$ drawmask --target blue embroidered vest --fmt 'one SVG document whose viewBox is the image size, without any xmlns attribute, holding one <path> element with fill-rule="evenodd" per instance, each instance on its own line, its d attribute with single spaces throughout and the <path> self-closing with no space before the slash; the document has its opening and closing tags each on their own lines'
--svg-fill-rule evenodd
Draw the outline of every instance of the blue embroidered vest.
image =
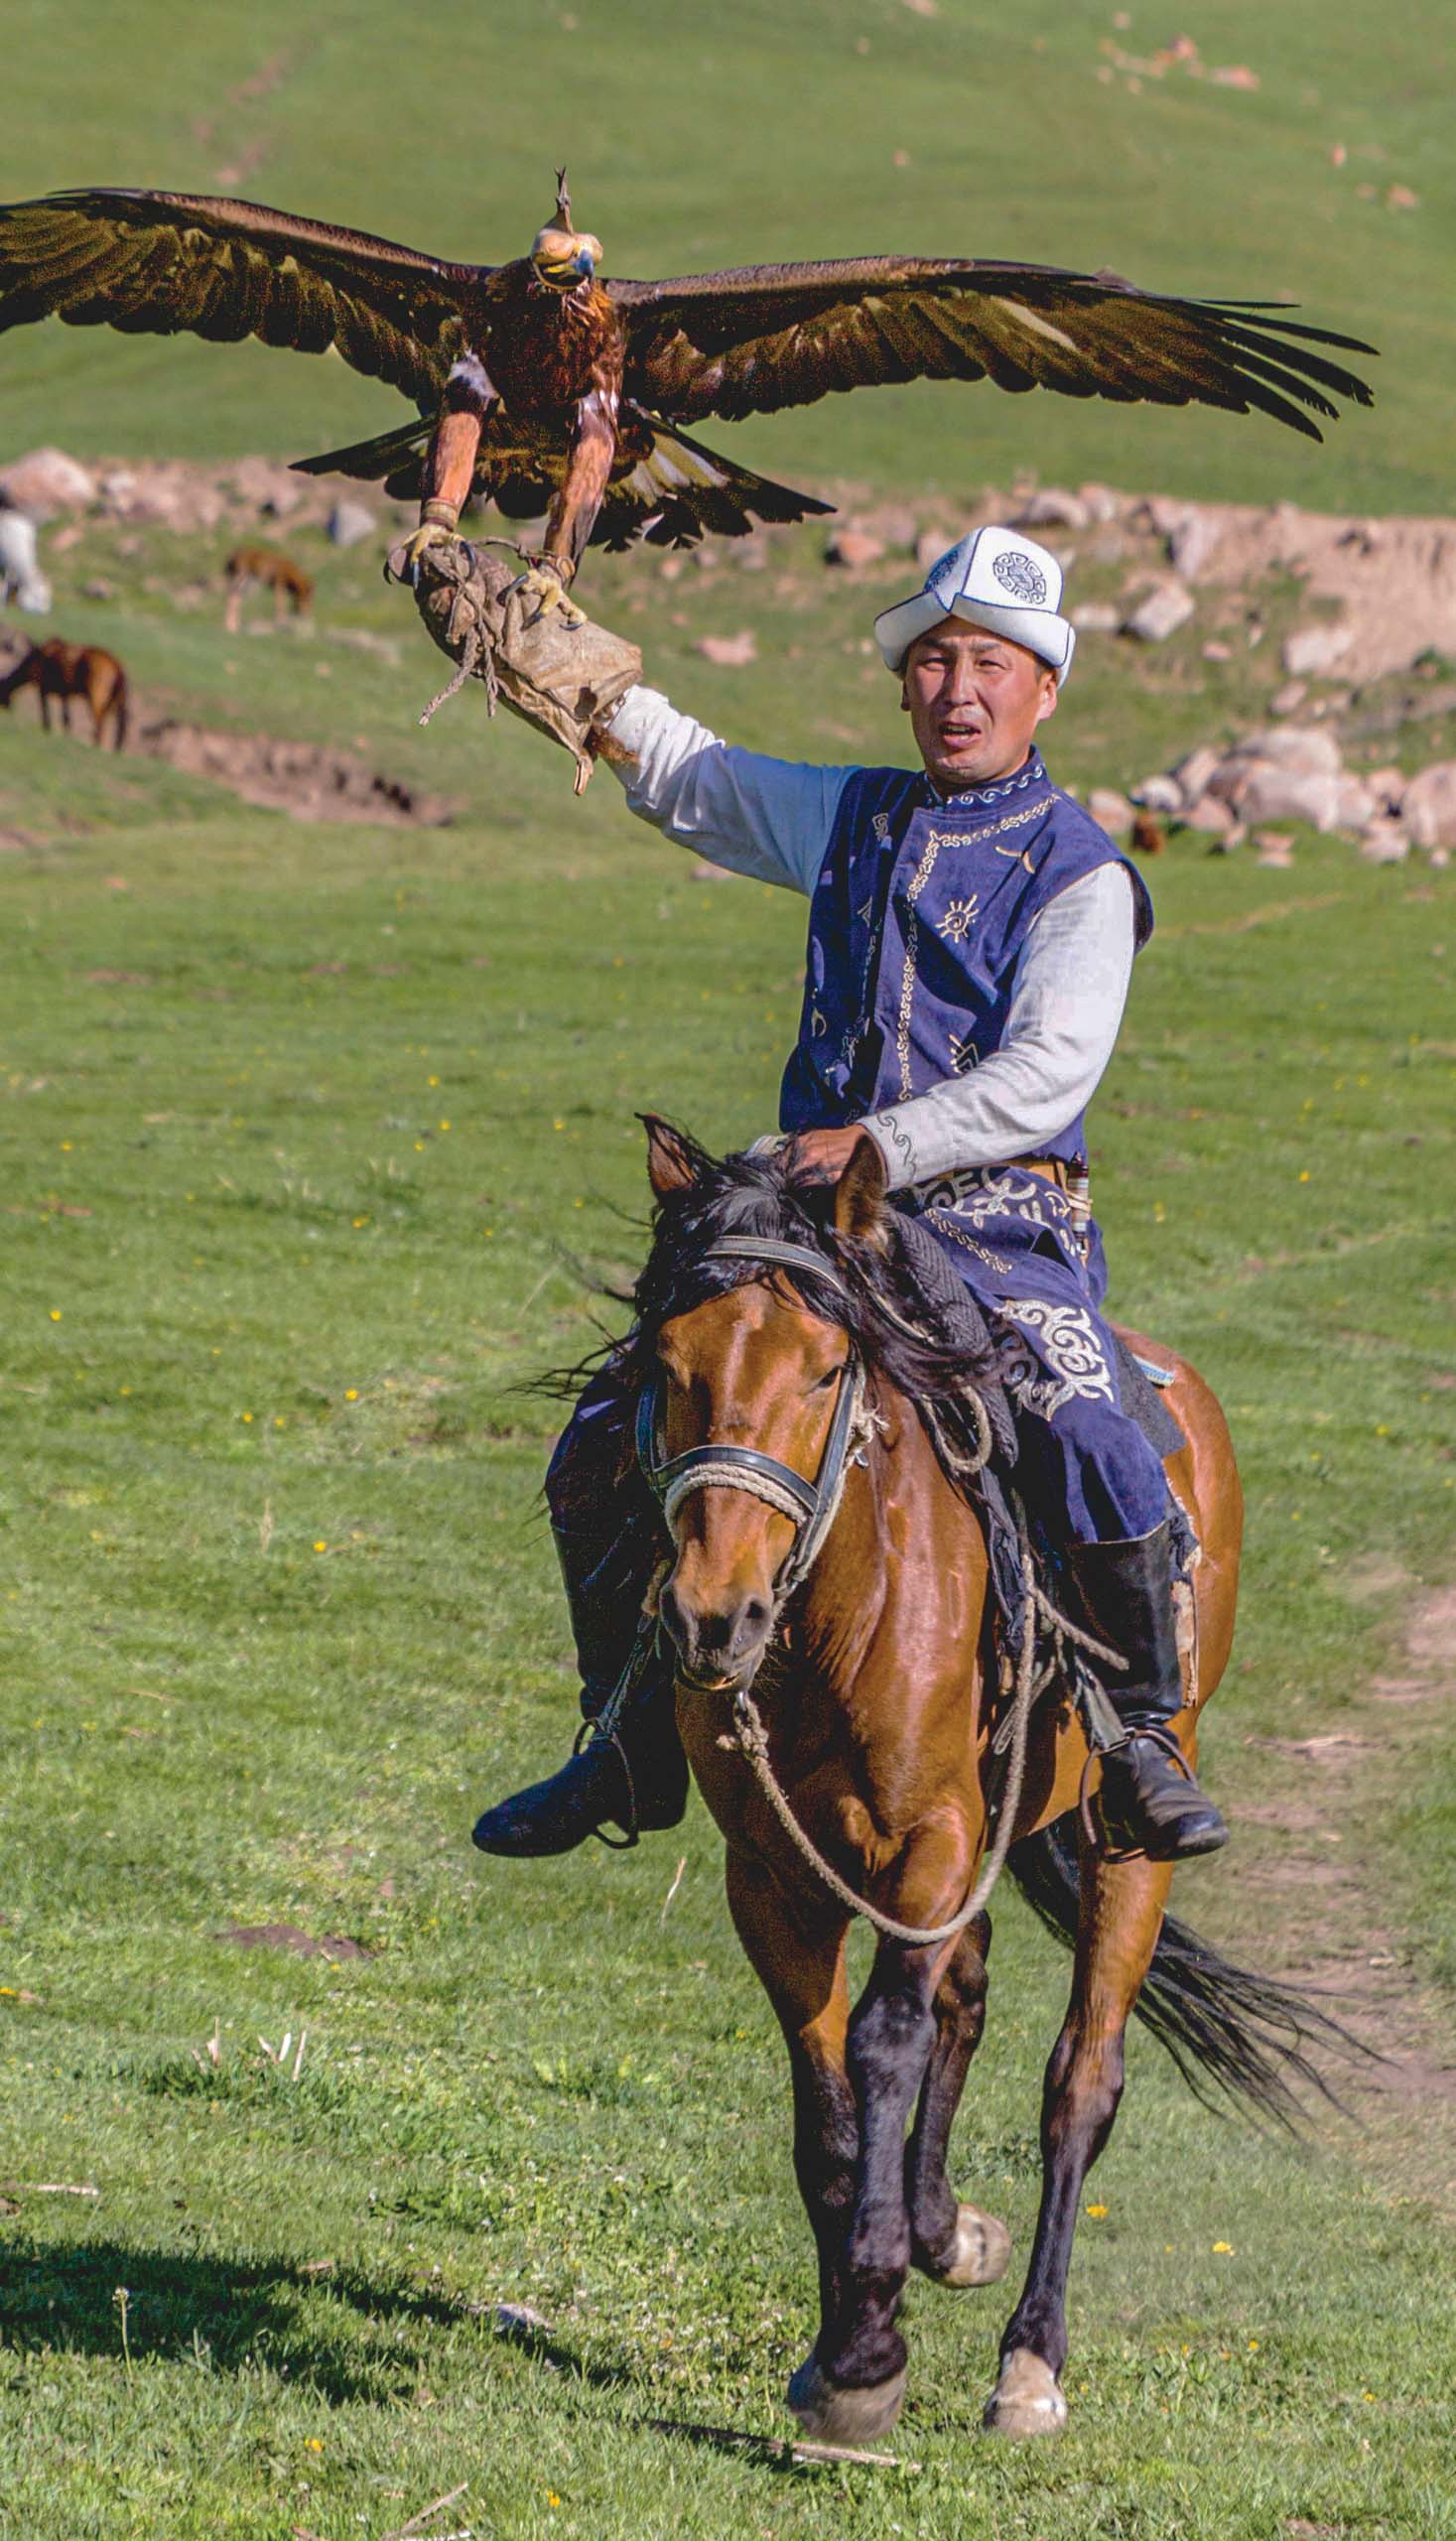
<svg viewBox="0 0 1456 2541">
<path fill-rule="evenodd" d="M 1018 957 L 1038 912 L 1072 883 L 1107 863 L 1122 863 L 1132 879 L 1138 948 L 1152 931 L 1151 905 L 1141 877 L 1085 811 L 1052 784 L 1037 752 L 1009 778 L 941 801 L 924 775 L 897 769 L 857 769 L 845 790 L 811 903 L 806 984 L 798 1043 L 783 1077 L 779 1124 L 785 1130 L 840 1126 L 920 1094 L 997 1050 L 1004 1035 Z M 1086 1151 L 1080 1115 L 1045 1149 L 1068 1160 Z"/>
</svg>

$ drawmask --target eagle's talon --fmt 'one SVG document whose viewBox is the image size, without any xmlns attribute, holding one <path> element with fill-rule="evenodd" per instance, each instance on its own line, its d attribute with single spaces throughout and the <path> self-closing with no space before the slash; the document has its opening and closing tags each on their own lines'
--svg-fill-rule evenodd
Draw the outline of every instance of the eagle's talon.
<svg viewBox="0 0 1456 2541">
<path fill-rule="evenodd" d="M 559 612 L 561 624 L 570 631 L 587 622 L 587 612 L 569 597 L 567 589 L 568 574 L 559 569 L 556 559 L 546 558 L 533 564 L 511 587 L 512 592 L 520 596 L 526 623 L 538 623 L 551 611 Z M 533 600 L 536 604 L 533 609 L 528 605 Z"/>
<path fill-rule="evenodd" d="M 400 579 L 415 584 L 420 564 L 427 551 L 434 547 L 455 541 L 458 533 L 437 521 L 427 521 L 418 526 L 405 543 L 400 553 L 401 568 Z"/>
</svg>

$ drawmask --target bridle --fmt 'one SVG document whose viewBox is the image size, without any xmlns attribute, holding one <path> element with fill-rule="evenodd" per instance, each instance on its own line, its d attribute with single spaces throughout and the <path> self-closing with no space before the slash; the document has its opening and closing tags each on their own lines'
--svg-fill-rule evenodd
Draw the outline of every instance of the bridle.
<svg viewBox="0 0 1456 2541">
<path fill-rule="evenodd" d="M 812 1482 L 782 1461 L 754 1448 L 725 1441 L 710 1441 L 671 1458 L 666 1458 L 661 1379 L 655 1375 L 641 1392 L 636 1418 L 636 1450 L 640 1469 L 670 1533 L 683 1501 L 695 1491 L 713 1486 L 735 1489 L 760 1499 L 791 1521 L 795 1538 L 773 1582 L 777 1606 L 805 1580 L 837 1515 L 852 1449 L 863 1420 L 863 1364 L 853 1343 L 841 1375 L 832 1419 L 816 1475 Z M 833 1267 L 811 1248 L 771 1238 L 723 1237 L 702 1256 L 705 1261 L 746 1261 L 807 1272 L 842 1297 L 847 1293 Z"/>
</svg>

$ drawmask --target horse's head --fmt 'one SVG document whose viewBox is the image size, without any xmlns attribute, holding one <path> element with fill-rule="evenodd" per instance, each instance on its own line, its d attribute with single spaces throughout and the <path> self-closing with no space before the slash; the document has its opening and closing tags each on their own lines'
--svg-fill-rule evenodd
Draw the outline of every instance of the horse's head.
<svg viewBox="0 0 1456 2541">
<path fill-rule="evenodd" d="M 782 1232 L 819 1251 L 823 1266 L 820 1311 L 800 1296 L 792 1268 L 774 1263 L 768 1246 L 760 1276 L 752 1273 L 752 1232 L 729 1234 L 744 1273 L 680 1311 L 668 1311 L 656 1326 L 658 1452 L 665 1474 L 683 1457 L 722 1446 L 726 1458 L 681 1472 L 666 1500 L 677 1555 L 660 1597 L 660 1617 L 678 1652 L 683 1678 L 707 1690 L 749 1681 L 769 1642 L 779 1593 L 808 1520 L 779 1504 L 796 1477 L 813 1492 L 833 1436 L 842 1443 L 853 1373 L 850 1337 L 829 1311 L 837 1273 L 806 1213 L 798 1209 Z M 695 1206 L 706 1160 L 664 1123 L 649 1119 L 649 1175 L 666 1222 L 679 1206 L 710 1261 L 715 1233 L 710 1210 L 700 1237 Z M 885 1173 L 875 1148 L 859 1151 L 831 1197 L 832 1223 L 839 1234 L 863 1238 L 878 1219 Z M 744 1449 L 761 1459 L 746 1480 Z"/>
</svg>

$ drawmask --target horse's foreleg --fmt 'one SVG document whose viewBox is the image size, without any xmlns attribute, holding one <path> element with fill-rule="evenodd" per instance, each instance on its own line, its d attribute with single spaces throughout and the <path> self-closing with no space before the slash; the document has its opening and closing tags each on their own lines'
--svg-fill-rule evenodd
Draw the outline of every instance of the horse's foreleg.
<svg viewBox="0 0 1456 2541">
<path fill-rule="evenodd" d="M 1065 2423 L 1067 2409 L 1058 2378 L 1067 2352 L 1065 2293 L 1082 2186 L 1110 2136 L 1123 2090 L 1125 2026 L 1154 1952 L 1171 1877 L 1171 1866 L 1139 1859 L 1114 1864 L 1083 1854 L 1081 1916 L 1071 1998 L 1066 2021 L 1046 2070 L 1042 2119 L 1043 2194 L 1025 2288 L 1001 2341 L 999 2378 L 985 2411 L 987 2427 L 1015 2437 L 1054 2432 Z"/>
<path fill-rule="evenodd" d="M 878 1949 L 870 1979 L 854 2015 L 847 2039 L 847 2064 L 860 2115 L 860 2160 L 853 2214 L 845 2246 L 838 2307 L 826 2320 L 815 2351 L 791 2383 L 790 2401 L 810 2431 L 840 2444 L 869 2440 L 892 2424 L 903 2398 L 907 2348 L 895 2322 L 911 2257 L 911 2233 L 905 2184 L 905 2130 L 935 2043 L 934 1997 L 947 1950 L 916 1950 L 886 1939 Z"/>
<path fill-rule="evenodd" d="M 1009 2257 L 1009 2235 L 1000 2220 L 957 2200 L 947 2173 L 949 2139 L 971 2062 L 982 2037 L 986 2011 L 990 1918 L 983 1915 L 961 1938 L 942 1976 L 935 1998 L 936 2037 L 905 2158 L 906 2196 L 910 2218 L 913 2265 L 937 2281 L 954 2287 L 998 2281 Z"/>
<path fill-rule="evenodd" d="M 792 2071 L 795 2175 L 817 2243 L 821 2322 L 838 2316 L 843 2252 L 855 2191 L 859 2150 L 859 2121 L 854 2092 L 844 2067 L 849 2008 L 844 1952 L 847 1918 L 827 1900 L 810 1908 L 785 1896 L 757 1862 L 728 1847 L 727 1861 L 728 1900 L 739 1939 L 782 2026 Z"/>
</svg>

